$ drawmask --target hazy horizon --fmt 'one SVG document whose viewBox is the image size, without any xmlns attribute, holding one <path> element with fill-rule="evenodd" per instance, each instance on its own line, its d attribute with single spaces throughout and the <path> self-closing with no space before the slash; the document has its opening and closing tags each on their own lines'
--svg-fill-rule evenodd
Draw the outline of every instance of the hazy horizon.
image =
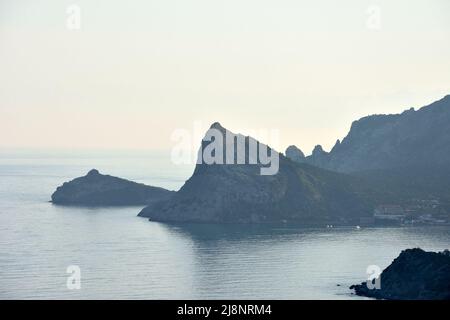
<svg viewBox="0 0 450 320">
<path fill-rule="evenodd" d="M 245 134 L 246 130 L 275 129 L 280 130 L 280 143 L 272 147 L 283 152 L 287 146 L 295 144 L 307 154 L 319 143 L 327 150 L 348 133 L 352 121 L 371 114 L 398 113 L 413 107 L 417 109 L 450 94 L 450 2 L 445 0 L 421 1 L 313 1 L 230 1 L 224 2 L 200 0 L 189 1 L 172 0 L 161 3 L 154 1 L 137 1 L 130 3 L 115 1 L 59 1 L 21 2 L 6 0 L 0 1 L 0 148 L 63 149 L 88 149 L 167 150 L 174 144 L 170 139 L 173 131 L 179 128 L 192 129 L 194 122 L 199 121 L 206 126 L 216 121 L 232 131 Z M 74 3 L 81 9 L 81 28 L 73 31 L 67 28 L 67 8 Z M 373 7 L 380 13 L 373 26 Z"/>
</svg>

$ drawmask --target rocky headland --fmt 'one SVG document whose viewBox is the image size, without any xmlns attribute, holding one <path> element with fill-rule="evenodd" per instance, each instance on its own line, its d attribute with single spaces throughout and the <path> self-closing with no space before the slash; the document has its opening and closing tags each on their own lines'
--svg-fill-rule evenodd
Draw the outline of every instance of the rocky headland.
<svg viewBox="0 0 450 320">
<path fill-rule="evenodd" d="M 265 145 L 260 144 L 279 156 L 279 171 L 273 175 L 261 175 L 262 163 L 228 164 L 211 164 L 201 163 L 197 164 L 194 173 L 174 196 L 167 200 L 151 204 L 142 210 L 139 215 L 154 221 L 177 222 L 232 223 L 299 223 L 306 225 L 337 223 L 371 215 L 374 205 L 369 194 L 374 194 L 367 185 L 363 185 L 359 179 L 346 175 L 295 162 Z M 217 122 L 210 127 L 221 132 L 228 149 L 231 142 L 245 139 L 246 160 L 248 160 L 249 146 L 254 139 L 230 132 Z M 211 144 L 204 139 L 199 154 Z M 236 159 L 236 148 L 233 155 Z"/>
</svg>

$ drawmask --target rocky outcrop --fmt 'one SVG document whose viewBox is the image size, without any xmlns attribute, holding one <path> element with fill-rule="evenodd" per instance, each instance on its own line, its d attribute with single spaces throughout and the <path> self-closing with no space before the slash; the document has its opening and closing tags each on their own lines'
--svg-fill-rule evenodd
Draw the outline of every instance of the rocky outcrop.
<svg viewBox="0 0 450 320">
<path fill-rule="evenodd" d="M 325 167 L 329 160 L 329 153 L 324 151 L 321 145 L 316 145 L 312 152 L 311 156 L 308 157 L 307 162 L 319 167 Z"/>
<path fill-rule="evenodd" d="M 210 129 L 219 130 L 228 148 L 232 141 L 245 140 L 245 160 L 249 160 L 249 146 L 256 141 L 260 147 L 267 147 L 269 152 L 279 155 L 279 171 L 273 175 L 261 175 L 261 168 L 266 167 L 262 162 L 239 164 L 212 164 L 198 163 L 192 176 L 171 199 L 150 205 L 142 210 L 139 215 L 154 221 L 187 222 L 248 223 L 287 222 L 306 224 L 322 224 L 331 221 L 336 224 L 353 218 L 371 214 L 373 206 L 367 198 L 367 186 L 361 184 L 359 180 L 349 176 L 294 162 L 250 137 L 234 134 L 216 123 Z M 198 155 L 202 155 L 205 150 L 209 150 L 212 143 L 204 139 Z M 215 154 L 226 155 L 226 150 L 220 151 L 216 150 Z M 236 159 L 236 150 L 232 150 L 233 158 Z"/>
<path fill-rule="evenodd" d="M 107 175 L 100 174 L 98 170 L 92 169 L 86 176 L 80 177 L 65 183 L 56 189 L 52 196 L 52 203 L 63 205 L 103 206 L 145 205 L 155 201 L 169 198 L 174 192 L 162 188 L 144 185 L 127 180 Z"/>
<path fill-rule="evenodd" d="M 442 99 L 420 109 L 416 111 L 412 108 L 400 114 L 386 115 L 374 115 L 365 117 L 353 122 L 350 131 L 341 143 L 339 140 L 329 153 L 323 151 L 319 145 L 311 155 L 306 157 L 306 163 L 335 171 L 349 173 L 361 171 L 413 167 L 426 167 L 447 166 L 450 162 L 450 116 L 450 94 Z"/>
<path fill-rule="evenodd" d="M 285 152 L 286 157 L 294 161 L 301 163 L 305 162 L 305 156 L 303 152 L 300 149 L 293 145 L 292 145 L 288 147 Z"/>
<path fill-rule="evenodd" d="M 381 273 L 379 281 L 379 288 L 369 289 L 366 282 L 356 285 L 351 286 L 350 289 L 354 289 L 357 295 L 380 299 L 399 300 L 450 300 L 450 255 L 448 250 L 441 253 L 427 252 L 417 248 L 405 250 Z"/>
<path fill-rule="evenodd" d="M 331 151 L 331 153 L 332 153 L 340 147 L 341 143 L 342 142 L 338 139 L 335 144 Z"/>
</svg>

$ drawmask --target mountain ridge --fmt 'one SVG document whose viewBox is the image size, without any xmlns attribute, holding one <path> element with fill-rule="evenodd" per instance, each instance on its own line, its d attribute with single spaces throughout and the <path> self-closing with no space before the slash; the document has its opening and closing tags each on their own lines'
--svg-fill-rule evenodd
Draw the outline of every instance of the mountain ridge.
<svg viewBox="0 0 450 320">
<path fill-rule="evenodd" d="M 316 146 L 312 154 L 306 157 L 302 161 L 319 167 L 335 171 L 347 173 L 369 170 L 388 169 L 404 167 L 446 165 L 450 163 L 450 94 L 441 99 L 421 108 L 416 111 L 412 108 L 397 114 L 380 114 L 367 116 L 353 122 L 350 131 L 342 141 L 338 140 L 330 152 L 325 152 L 320 145 Z"/>
</svg>

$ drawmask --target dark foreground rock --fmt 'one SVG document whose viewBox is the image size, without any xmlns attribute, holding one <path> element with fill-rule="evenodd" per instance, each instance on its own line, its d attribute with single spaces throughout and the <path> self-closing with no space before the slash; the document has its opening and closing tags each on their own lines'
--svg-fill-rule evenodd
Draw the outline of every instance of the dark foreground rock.
<svg viewBox="0 0 450 320">
<path fill-rule="evenodd" d="M 417 248 L 404 250 L 380 275 L 380 289 L 369 289 L 366 282 L 356 285 L 351 286 L 350 289 L 354 289 L 357 295 L 380 299 L 399 300 L 450 300 L 450 253 L 446 251 L 439 253 L 431 252 L 427 252 Z"/>
<path fill-rule="evenodd" d="M 150 205 L 142 210 L 139 215 L 154 221 L 171 222 L 234 223 L 296 223 L 312 225 L 334 224 L 371 215 L 373 206 L 366 196 L 374 193 L 369 191 L 358 180 L 347 175 L 328 171 L 305 164 L 299 164 L 279 154 L 279 171 L 273 175 L 261 175 L 261 168 L 265 166 L 261 163 L 251 164 L 197 164 L 193 175 L 175 195 L 167 200 Z M 231 141 L 245 138 L 246 156 L 248 161 L 248 147 L 253 138 L 231 133 L 216 122 L 210 129 L 220 130 L 228 148 Z M 200 151 L 205 150 L 211 144 L 204 140 Z M 277 151 L 267 148 L 272 153 Z"/>
<path fill-rule="evenodd" d="M 85 176 L 77 178 L 58 187 L 51 197 L 54 204 L 69 205 L 100 206 L 114 206 L 137 205 L 147 205 L 153 201 L 168 199 L 174 192 L 162 188 L 150 186 L 111 176 L 100 174 L 97 170 L 93 169 Z"/>
</svg>

